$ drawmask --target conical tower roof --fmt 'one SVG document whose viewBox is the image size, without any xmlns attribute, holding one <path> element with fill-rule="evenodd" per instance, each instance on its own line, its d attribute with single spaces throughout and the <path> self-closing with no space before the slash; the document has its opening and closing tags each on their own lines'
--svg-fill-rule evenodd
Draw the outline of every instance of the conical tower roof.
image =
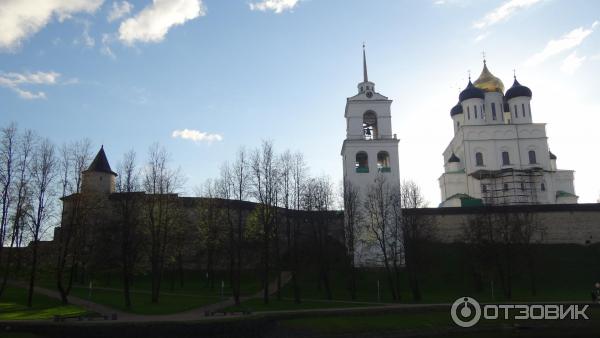
<svg viewBox="0 0 600 338">
<path fill-rule="evenodd" d="M 103 146 L 101 146 L 101 148 L 89 167 L 85 172 L 102 172 L 112 174 L 116 176 L 118 175 L 113 171 L 112 170 L 110 166 L 103 148 Z"/>
</svg>

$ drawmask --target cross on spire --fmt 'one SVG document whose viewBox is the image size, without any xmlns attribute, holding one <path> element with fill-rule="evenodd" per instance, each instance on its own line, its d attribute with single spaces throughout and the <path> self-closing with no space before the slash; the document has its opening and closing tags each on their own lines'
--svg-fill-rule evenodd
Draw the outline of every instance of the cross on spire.
<svg viewBox="0 0 600 338">
<path fill-rule="evenodd" d="M 483 62 L 485 66 L 486 63 L 486 55 L 485 51 L 482 51 Z"/>
<path fill-rule="evenodd" d="M 513 76 L 516 81 L 516 71 L 517 70 L 513 69 Z"/>
<path fill-rule="evenodd" d="M 366 47 L 364 41 L 363 43 L 363 82 L 368 82 L 367 61 L 366 60 Z"/>
</svg>

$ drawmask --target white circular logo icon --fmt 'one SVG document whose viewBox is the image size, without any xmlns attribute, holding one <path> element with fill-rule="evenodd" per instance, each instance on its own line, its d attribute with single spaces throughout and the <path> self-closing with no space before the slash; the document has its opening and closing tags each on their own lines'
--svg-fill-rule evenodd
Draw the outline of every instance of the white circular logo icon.
<svg viewBox="0 0 600 338">
<path fill-rule="evenodd" d="M 465 328 L 474 326 L 480 320 L 481 314 L 481 308 L 479 304 L 475 299 L 468 297 L 461 297 L 455 301 L 452 305 L 451 310 L 451 316 L 453 320 L 457 325 Z"/>
</svg>

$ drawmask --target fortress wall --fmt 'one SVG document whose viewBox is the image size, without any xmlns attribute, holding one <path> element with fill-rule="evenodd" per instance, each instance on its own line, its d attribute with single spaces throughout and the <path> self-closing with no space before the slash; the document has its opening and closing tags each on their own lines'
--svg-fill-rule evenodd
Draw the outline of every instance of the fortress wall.
<svg viewBox="0 0 600 338">
<path fill-rule="evenodd" d="M 410 214 L 428 217 L 428 222 L 434 225 L 436 232 L 436 239 L 442 242 L 453 242 L 462 240 L 463 229 L 470 221 L 485 212 L 504 213 L 531 213 L 536 221 L 546 229 L 541 238 L 541 243 L 554 244 L 558 243 L 581 244 L 587 244 L 600 242 L 600 204 L 566 204 L 562 205 L 545 205 L 490 207 L 439 208 L 410 209 L 403 212 Z"/>
</svg>

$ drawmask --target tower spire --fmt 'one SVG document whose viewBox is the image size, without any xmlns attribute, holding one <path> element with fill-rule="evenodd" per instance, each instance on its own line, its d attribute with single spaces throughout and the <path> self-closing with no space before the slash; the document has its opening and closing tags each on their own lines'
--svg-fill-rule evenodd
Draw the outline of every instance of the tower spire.
<svg viewBox="0 0 600 338">
<path fill-rule="evenodd" d="M 368 82 L 368 75 L 367 68 L 365 44 L 363 41 L 363 78 L 364 76 L 363 82 Z"/>
</svg>

